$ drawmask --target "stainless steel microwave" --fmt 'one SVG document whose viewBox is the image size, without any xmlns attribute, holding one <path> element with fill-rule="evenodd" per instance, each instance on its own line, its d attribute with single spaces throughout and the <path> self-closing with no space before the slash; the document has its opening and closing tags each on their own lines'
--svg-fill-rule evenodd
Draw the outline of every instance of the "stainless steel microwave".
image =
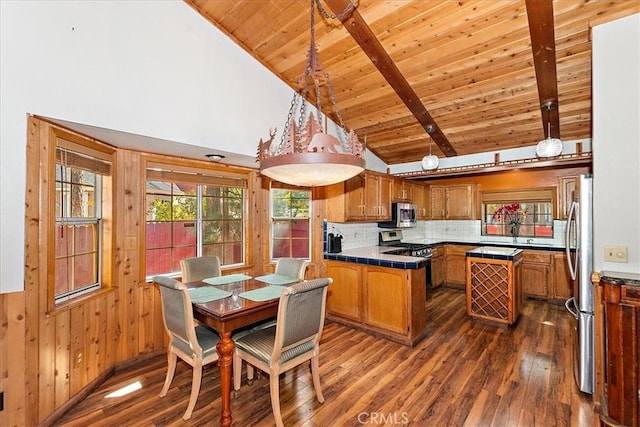
<svg viewBox="0 0 640 427">
<path fill-rule="evenodd" d="M 384 228 L 404 228 L 415 227 L 417 222 L 417 208 L 414 204 L 398 202 L 393 202 L 391 208 L 392 220 L 385 222 L 379 222 L 377 227 Z"/>
</svg>

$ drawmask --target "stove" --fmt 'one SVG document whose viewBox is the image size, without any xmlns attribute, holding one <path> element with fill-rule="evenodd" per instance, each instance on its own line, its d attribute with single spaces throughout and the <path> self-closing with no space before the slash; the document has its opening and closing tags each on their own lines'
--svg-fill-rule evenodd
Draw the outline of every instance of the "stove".
<svg viewBox="0 0 640 427">
<path fill-rule="evenodd" d="M 402 242 L 402 230 L 382 230 L 379 235 L 379 245 L 382 246 L 395 247 L 399 249 L 386 252 L 388 254 L 404 255 L 425 258 L 431 258 L 432 254 L 429 245 L 417 243 Z"/>
</svg>

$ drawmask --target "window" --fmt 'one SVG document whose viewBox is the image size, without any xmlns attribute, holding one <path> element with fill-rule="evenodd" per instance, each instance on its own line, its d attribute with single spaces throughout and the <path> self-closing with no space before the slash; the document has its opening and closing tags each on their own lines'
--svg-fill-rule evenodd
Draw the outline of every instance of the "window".
<svg viewBox="0 0 640 427">
<path fill-rule="evenodd" d="M 284 257 L 292 257 L 310 259 L 310 212 L 311 190 L 298 190 L 283 188 L 271 188 L 271 259 L 273 260 Z"/>
<path fill-rule="evenodd" d="M 244 205 L 246 180 L 227 179 L 210 177 L 200 174 L 189 174 L 180 172 L 148 170 L 146 188 L 146 224 L 145 228 L 146 254 L 146 277 L 164 274 L 174 274 L 180 272 L 180 260 L 196 256 L 219 256 L 222 266 L 237 265 L 245 262 L 244 246 L 245 230 Z"/>
<path fill-rule="evenodd" d="M 104 240 L 102 225 L 103 197 L 112 197 L 108 191 L 103 191 L 103 187 L 109 179 L 111 164 L 103 159 L 94 156 L 91 149 L 69 143 L 56 146 L 54 210 L 55 214 L 54 242 L 55 264 L 54 301 L 58 303 L 100 288 L 101 284 L 102 249 Z M 59 145 L 64 141 L 58 140 Z"/>
<path fill-rule="evenodd" d="M 531 190 L 496 192 L 482 192 L 482 235 L 501 236 L 512 236 L 514 223 L 520 223 L 518 235 L 524 237 L 534 237 L 553 238 L 553 215 L 554 209 L 553 200 L 555 200 L 553 189 L 537 189 Z"/>
</svg>

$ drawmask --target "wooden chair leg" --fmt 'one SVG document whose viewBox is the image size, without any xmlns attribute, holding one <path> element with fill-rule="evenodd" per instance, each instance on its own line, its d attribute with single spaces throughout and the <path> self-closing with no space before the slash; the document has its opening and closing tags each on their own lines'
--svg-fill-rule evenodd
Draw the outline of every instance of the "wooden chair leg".
<svg viewBox="0 0 640 427">
<path fill-rule="evenodd" d="M 190 419 L 198 397 L 200 389 L 201 384 L 202 372 L 202 366 L 201 361 L 195 363 L 193 367 L 192 385 L 190 397 L 188 406 L 186 411 L 183 417 L 184 421 Z"/>
<path fill-rule="evenodd" d="M 316 354 L 311 360 L 311 370 L 313 381 L 314 387 L 316 392 L 317 398 L 320 403 L 323 403 L 325 399 L 324 399 L 321 388 L 319 373 L 319 366 L 318 357 Z"/>
<path fill-rule="evenodd" d="M 238 392 L 241 386 L 242 360 L 237 351 L 234 352 L 233 365 L 234 387 L 234 397 L 238 398 Z"/>
<path fill-rule="evenodd" d="M 273 413 L 275 421 L 277 427 L 285 427 L 282 420 L 279 399 L 279 372 L 272 370 L 269 375 L 270 379 L 270 393 L 272 408 Z"/>
<path fill-rule="evenodd" d="M 167 375 L 162 389 L 159 396 L 164 397 L 167 393 L 175 373 L 177 358 L 176 354 L 169 350 L 167 358 L 168 360 Z"/>
<path fill-rule="evenodd" d="M 247 362 L 247 376 L 248 384 L 252 384 L 254 376 L 254 368 L 251 364 Z"/>
</svg>

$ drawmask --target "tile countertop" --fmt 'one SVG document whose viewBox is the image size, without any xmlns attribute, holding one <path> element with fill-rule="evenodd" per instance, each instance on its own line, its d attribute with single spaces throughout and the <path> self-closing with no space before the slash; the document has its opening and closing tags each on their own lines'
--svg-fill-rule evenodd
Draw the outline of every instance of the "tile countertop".
<svg viewBox="0 0 640 427">
<path fill-rule="evenodd" d="M 554 243 L 540 243 L 538 242 L 528 243 L 523 239 L 519 239 L 517 243 L 505 241 L 493 241 L 489 239 L 466 239 L 458 238 L 445 240 L 440 238 L 425 238 L 423 239 L 406 239 L 405 243 L 417 243 L 426 244 L 430 246 L 435 246 L 443 244 L 474 245 L 481 246 L 502 247 L 523 249 L 540 250 L 563 252 L 565 251 L 564 243 L 560 244 Z"/>
<path fill-rule="evenodd" d="M 324 253 L 324 259 L 350 262 L 394 268 L 407 269 L 417 269 L 423 266 L 426 261 L 422 258 L 408 256 L 392 255 L 384 253 L 399 249 L 395 247 L 379 246 L 367 246 L 358 248 L 346 249 L 339 253 Z M 516 255 L 524 249 L 538 250 L 565 251 L 564 247 L 541 245 L 543 246 L 514 244 L 474 241 L 444 241 L 440 239 L 420 239 L 416 240 L 407 240 L 406 243 L 419 243 L 434 246 L 442 244 L 479 245 L 484 245 L 498 251 L 505 249 L 510 253 Z M 514 254 L 514 250 L 519 251 Z"/>
<path fill-rule="evenodd" d="M 466 252 L 466 256 L 469 257 L 490 259 L 505 260 L 510 261 L 523 252 L 523 250 L 521 249 L 510 247 L 502 247 L 484 246 L 482 247 L 475 248 Z"/>
<path fill-rule="evenodd" d="M 385 252 L 396 250 L 399 248 L 386 246 L 370 246 L 345 250 L 339 253 L 324 253 L 324 259 L 351 262 L 362 264 L 375 265 L 385 267 L 404 269 L 417 269 L 422 267 L 427 263 L 425 259 L 417 257 L 385 254 Z"/>
</svg>

